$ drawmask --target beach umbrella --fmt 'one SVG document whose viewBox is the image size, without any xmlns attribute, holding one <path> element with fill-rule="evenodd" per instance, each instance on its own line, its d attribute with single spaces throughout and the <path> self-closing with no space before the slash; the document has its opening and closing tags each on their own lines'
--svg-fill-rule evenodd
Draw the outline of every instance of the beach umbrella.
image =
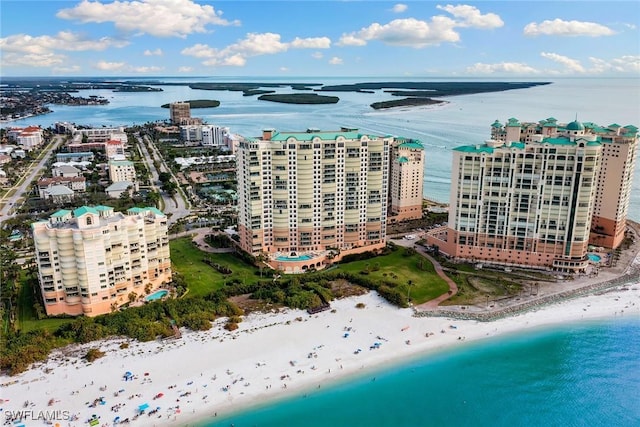
<svg viewBox="0 0 640 427">
<path fill-rule="evenodd" d="M 138 409 L 141 413 L 142 412 L 149 408 L 149 405 L 147 403 L 143 403 L 145 404 L 139 405 Z"/>
</svg>

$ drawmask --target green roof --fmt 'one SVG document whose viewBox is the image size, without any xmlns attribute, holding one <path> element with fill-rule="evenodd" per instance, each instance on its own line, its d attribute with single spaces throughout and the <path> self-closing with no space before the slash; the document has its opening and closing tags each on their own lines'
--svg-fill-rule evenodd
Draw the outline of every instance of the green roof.
<svg viewBox="0 0 640 427">
<path fill-rule="evenodd" d="M 515 118 L 509 118 L 508 121 L 507 126 L 520 126 L 520 125 L 519 121 Z"/>
<path fill-rule="evenodd" d="M 74 217 L 78 218 L 79 217 L 85 214 L 90 213 L 98 215 L 98 212 L 95 207 L 83 206 L 78 208 L 73 211 Z"/>
<path fill-rule="evenodd" d="M 402 156 L 397 159 L 398 163 L 405 163 L 409 162 L 408 158 L 403 156 Z"/>
<path fill-rule="evenodd" d="M 588 142 L 587 142 L 586 146 L 597 146 L 601 145 L 601 143 L 596 141 L 590 141 Z"/>
<path fill-rule="evenodd" d="M 452 150 L 463 152 L 476 153 L 488 153 L 492 154 L 497 148 L 507 148 L 507 149 L 511 148 L 524 149 L 526 144 L 522 142 L 512 142 L 509 147 L 505 145 L 498 147 L 491 147 L 485 144 L 476 146 L 476 145 L 459 146 Z"/>
<path fill-rule="evenodd" d="M 299 141 L 303 141 L 307 142 L 312 140 L 314 138 L 318 137 L 322 140 L 335 140 L 341 136 L 347 139 L 359 139 L 366 135 L 358 132 L 349 131 L 345 132 L 290 132 L 282 133 L 278 132 L 271 137 L 270 141 L 279 142 L 283 142 L 292 137 Z"/>
<path fill-rule="evenodd" d="M 67 215 L 72 212 L 70 210 L 62 209 L 52 214 L 51 217 L 62 217 Z"/>
<path fill-rule="evenodd" d="M 608 128 L 612 129 L 616 129 L 622 127 L 616 123 L 612 123 L 614 124 L 609 125 Z"/>
<path fill-rule="evenodd" d="M 109 160 L 109 165 L 124 166 L 132 166 L 133 164 L 133 162 L 128 160 L 111 160 L 110 162 Z"/>
<path fill-rule="evenodd" d="M 585 128 L 583 124 L 577 121 L 574 121 L 567 124 L 566 128 L 567 130 L 580 131 L 584 130 Z"/>
<path fill-rule="evenodd" d="M 157 215 L 166 216 L 163 212 L 158 209 L 154 207 L 133 207 L 127 210 L 128 213 L 140 214 L 149 211 Z"/>
<path fill-rule="evenodd" d="M 154 213 L 154 214 L 164 216 L 166 215 L 161 211 L 158 209 L 154 207 L 149 207 L 145 209 L 147 209 Z"/>
<path fill-rule="evenodd" d="M 401 148 L 418 149 L 423 150 L 424 146 L 419 142 L 415 141 L 408 141 L 400 144 L 396 147 Z"/>
<path fill-rule="evenodd" d="M 95 209 L 99 211 L 104 211 L 113 210 L 113 208 L 108 206 L 100 205 L 96 206 L 95 205 Z"/>
<path fill-rule="evenodd" d="M 502 124 L 496 119 L 492 124 L 491 126 L 495 128 L 503 127 L 502 126 Z"/>
<path fill-rule="evenodd" d="M 632 131 L 638 131 L 638 128 L 636 126 L 632 125 L 625 125 L 624 128 L 629 130 Z"/>
</svg>

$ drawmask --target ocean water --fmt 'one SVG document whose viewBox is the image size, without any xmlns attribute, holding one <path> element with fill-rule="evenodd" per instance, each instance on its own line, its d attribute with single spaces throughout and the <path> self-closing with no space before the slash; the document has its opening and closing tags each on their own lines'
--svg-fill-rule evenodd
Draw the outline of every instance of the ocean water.
<svg viewBox="0 0 640 427">
<path fill-rule="evenodd" d="M 640 319 L 619 319 L 566 325 L 557 328 L 532 331 L 471 344 L 465 347 L 426 356 L 396 367 L 365 375 L 317 392 L 313 390 L 306 396 L 298 397 L 223 418 L 219 417 L 200 424 L 201 427 L 233 426 L 238 427 L 321 427 L 364 426 L 387 427 L 414 426 L 489 426 L 493 427 L 534 426 L 599 426 L 636 427 L 640 425 Z"/>
</svg>

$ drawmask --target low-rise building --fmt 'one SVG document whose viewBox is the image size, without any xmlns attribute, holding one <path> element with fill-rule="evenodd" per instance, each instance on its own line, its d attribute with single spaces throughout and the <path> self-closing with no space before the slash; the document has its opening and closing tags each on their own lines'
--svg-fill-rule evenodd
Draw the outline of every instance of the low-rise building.
<svg viewBox="0 0 640 427">
<path fill-rule="evenodd" d="M 39 197 L 44 199 L 48 198 L 51 193 L 50 191 L 51 187 L 58 186 L 64 186 L 74 192 L 86 192 L 86 179 L 81 176 L 70 177 L 58 176 L 40 179 L 37 184 L 39 195 Z"/>
</svg>

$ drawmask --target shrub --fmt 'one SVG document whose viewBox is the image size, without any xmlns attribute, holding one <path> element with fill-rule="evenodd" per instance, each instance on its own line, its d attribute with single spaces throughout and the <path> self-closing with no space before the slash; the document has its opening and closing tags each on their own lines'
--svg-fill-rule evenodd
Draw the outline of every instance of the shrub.
<svg viewBox="0 0 640 427">
<path fill-rule="evenodd" d="M 367 306 L 364 303 L 360 302 L 361 303 L 357 303 L 355 307 L 359 309 L 363 309 Z"/>
<path fill-rule="evenodd" d="M 92 362 L 104 356 L 106 354 L 97 348 L 90 348 L 84 357 L 88 362 Z"/>
<path fill-rule="evenodd" d="M 125 349 L 129 348 L 129 343 L 124 342 L 120 344 L 119 348 L 121 349 Z"/>
<path fill-rule="evenodd" d="M 233 331 L 239 328 L 237 323 L 228 323 L 226 324 L 225 324 L 224 328 L 229 331 Z"/>
</svg>

